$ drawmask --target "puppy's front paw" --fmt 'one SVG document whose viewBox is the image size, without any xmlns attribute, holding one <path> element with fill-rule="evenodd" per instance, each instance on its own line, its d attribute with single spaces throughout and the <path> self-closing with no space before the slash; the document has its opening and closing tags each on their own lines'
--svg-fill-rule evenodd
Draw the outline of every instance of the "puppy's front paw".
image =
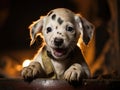
<svg viewBox="0 0 120 90">
<path fill-rule="evenodd" d="M 32 62 L 30 65 L 24 68 L 23 69 L 21 73 L 22 77 L 26 80 L 33 80 L 33 79 L 38 77 L 39 75 L 43 74 L 43 70 L 39 62 Z"/>
<path fill-rule="evenodd" d="M 73 64 L 72 66 L 65 71 L 64 75 L 64 79 L 68 81 L 69 82 L 75 81 L 79 81 L 82 75 L 83 69 L 81 65 L 79 64 Z"/>
</svg>

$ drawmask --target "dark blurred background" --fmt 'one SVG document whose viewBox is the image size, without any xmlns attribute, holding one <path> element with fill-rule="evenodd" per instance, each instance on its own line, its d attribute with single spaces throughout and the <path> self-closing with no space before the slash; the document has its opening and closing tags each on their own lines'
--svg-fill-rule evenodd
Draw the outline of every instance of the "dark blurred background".
<svg viewBox="0 0 120 90">
<path fill-rule="evenodd" d="M 30 47 L 29 42 L 30 44 L 30 40 L 28 26 L 34 21 L 38 19 L 41 15 L 45 15 L 51 10 L 57 8 L 67 8 L 75 12 L 76 13 L 80 13 L 91 22 L 95 25 L 96 29 L 95 30 L 94 39 L 90 42 L 89 47 L 85 46 L 82 43 L 81 45 L 84 49 L 83 48 L 83 52 L 91 71 L 93 77 L 97 76 L 102 75 L 110 74 L 112 79 L 112 76 L 119 77 L 119 74 L 120 70 L 117 68 L 120 68 L 120 63 L 119 59 L 120 51 L 119 47 L 120 45 L 119 41 L 120 39 L 120 25 L 119 27 L 120 21 L 120 17 L 119 19 L 120 13 L 120 1 L 118 0 L 28 0 L 30 1 L 24 0 L 0 0 L 0 52 L 0 69 L 1 77 L 18 77 L 20 72 L 22 63 L 26 59 L 32 59 L 34 55 L 39 47 L 39 37 L 37 43 Z"/>
<path fill-rule="evenodd" d="M 0 48 L 0 50 L 11 49 L 24 49 L 28 48 L 29 44 L 29 36 L 28 32 L 30 32 L 27 30 L 29 25 L 33 22 L 31 21 L 37 20 L 41 15 L 45 15 L 46 13 L 52 9 L 59 7 L 65 7 L 74 10 L 76 10 L 74 4 L 68 0 L 63 1 L 61 0 L 51 0 L 53 1 L 47 0 L 33 0 L 29 1 L 19 0 L 18 1 L 14 0 L 1 0 L 0 3 L 0 7 L 1 12 L 0 13 L 1 15 L 0 20 L 2 20 L 0 24 L 0 41 L 2 42 Z"/>
</svg>

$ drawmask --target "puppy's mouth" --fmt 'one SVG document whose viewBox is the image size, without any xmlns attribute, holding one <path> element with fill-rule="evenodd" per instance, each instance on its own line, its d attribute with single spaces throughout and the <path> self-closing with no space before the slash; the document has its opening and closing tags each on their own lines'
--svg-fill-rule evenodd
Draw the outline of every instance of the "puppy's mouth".
<svg viewBox="0 0 120 90">
<path fill-rule="evenodd" d="M 66 54 L 67 50 L 68 49 L 60 48 L 55 48 L 54 50 L 53 48 L 54 55 L 58 57 L 60 57 Z"/>
</svg>

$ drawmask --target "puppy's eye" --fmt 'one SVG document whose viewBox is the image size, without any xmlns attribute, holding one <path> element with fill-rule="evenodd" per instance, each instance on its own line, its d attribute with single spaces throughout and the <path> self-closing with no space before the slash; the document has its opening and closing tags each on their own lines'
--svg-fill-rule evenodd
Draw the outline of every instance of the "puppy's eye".
<svg viewBox="0 0 120 90">
<path fill-rule="evenodd" d="M 52 30 L 52 28 L 51 27 L 47 27 L 47 33 L 51 32 Z"/>
<path fill-rule="evenodd" d="M 70 26 L 67 26 L 66 29 L 67 31 L 72 32 L 74 31 L 74 28 Z"/>
</svg>

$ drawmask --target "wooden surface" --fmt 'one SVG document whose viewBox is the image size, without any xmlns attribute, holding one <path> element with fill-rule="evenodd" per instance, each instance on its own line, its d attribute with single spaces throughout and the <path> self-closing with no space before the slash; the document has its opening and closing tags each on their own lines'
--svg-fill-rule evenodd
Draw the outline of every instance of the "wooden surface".
<svg viewBox="0 0 120 90">
<path fill-rule="evenodd" d="M 78 84 L 77 86 L 70 85 L 70 84 L 65 81 L 59 80 L 51 80 L 39 79 L 35 80 L 30 83 L 23 81 L 25 80 L 19 79 L 0 79 L 0 90 L 114 90 L 118 88 L 120 88 L 120 80 L 113 80 L 109 79 L 108 81 L 108 79 L 100 80 L 93 79 L 83 80 L 83 82 Z"/>
</svg>

